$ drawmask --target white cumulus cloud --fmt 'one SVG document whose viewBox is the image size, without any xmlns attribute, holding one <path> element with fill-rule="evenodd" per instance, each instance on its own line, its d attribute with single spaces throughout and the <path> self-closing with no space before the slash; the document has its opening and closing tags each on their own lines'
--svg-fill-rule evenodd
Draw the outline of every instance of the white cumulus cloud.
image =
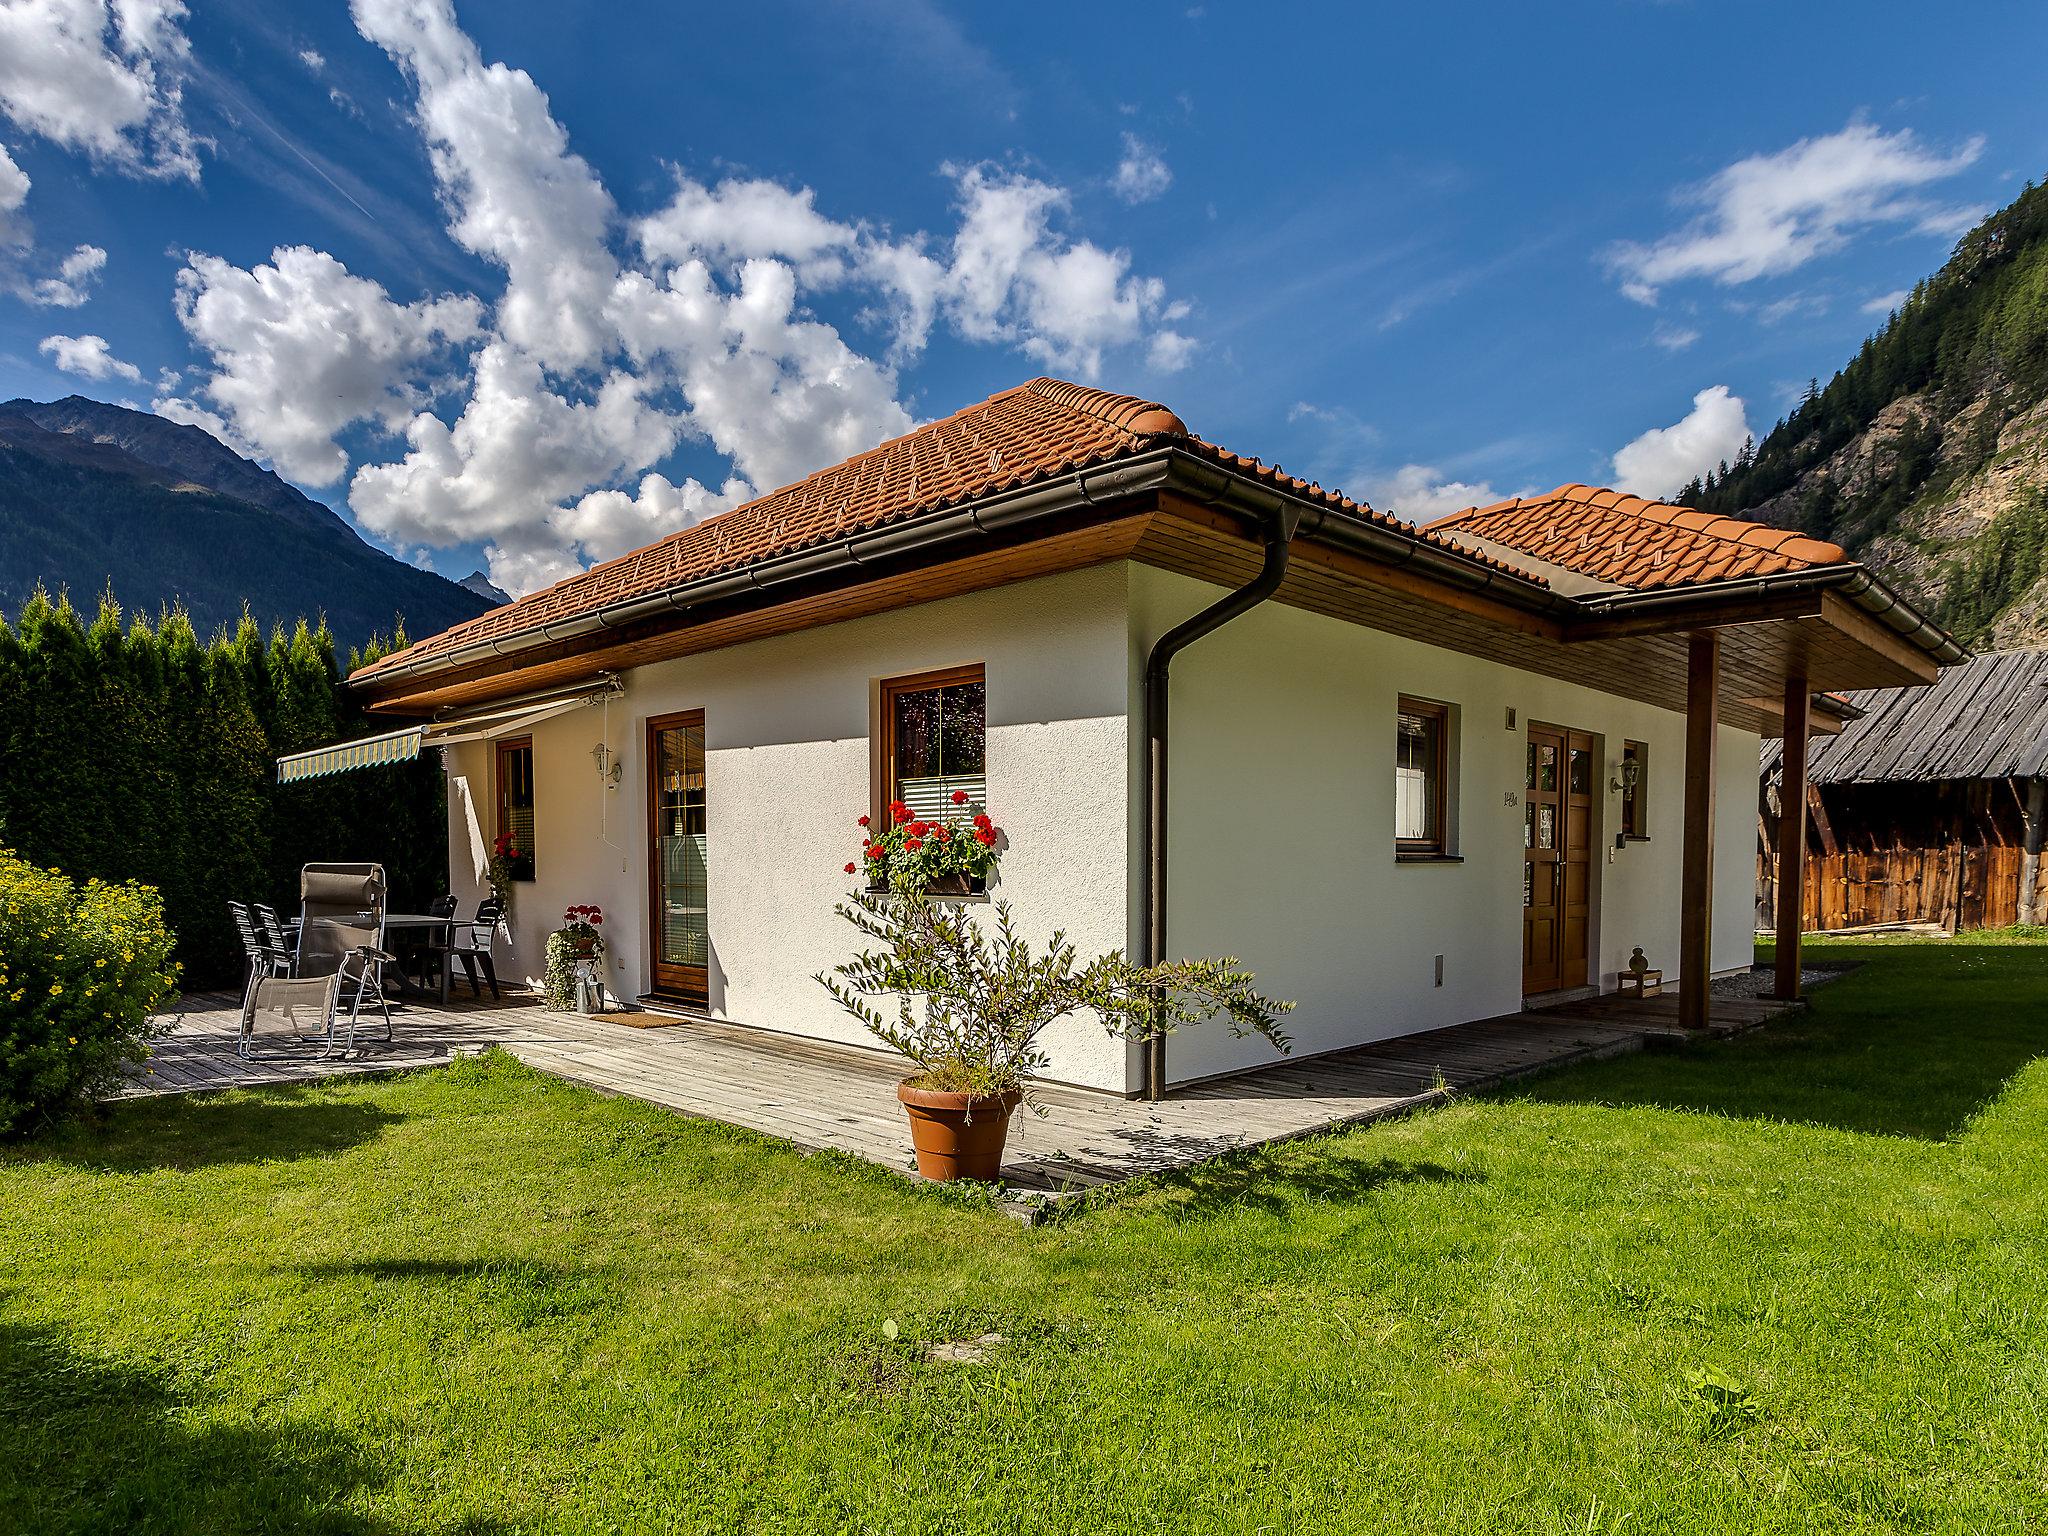
<svg viewBox="0 0 2048 1536">
<path fill-rule="evenodd" d="M 396 432 L 424 401 L 411 380 L 447 344 L 469 340 L 478 330 L 482 307 L 471 297 L 448 297 L 398 305 L 377 282 L 352 274 L 333 256 L 303 246 L 274 250 L 270 263 L 245 270 L 212 255 L 193 254 L 178 275 L 176 305 L 183 327 L 213 365 L 202 392 L 234 425 L 239 436 L 291 478 L 319 487 L 339 481 L 348 466 L 335 435 L 357 421 L 374 420 Z"/>
<path fill-rule="evenodd" d="M 1176 327 L 1188 314 L 1124 252 L 1070 234 L 1066 189 L 993 164 L 941 167 L 955 194 L 950 228 L 906 234 L 822 208 L 813 189 L 752 177 L 704 183 L 678 168 L 667 200 L 639 218 L 623 215 L 525 70 L 485 59 L 444 0 L 352 0 L 355 24 L 404 74 L 451 237 L 503 275 L 495 294 L 400 301 L 322 252 L 292 247 L 253 269 L 194 255 L 180 278 L 179 315 L 209 363 L 157 403 L 162 414 L 229 432 L 296 478 L 323 485 L 347 474 L 351 509 L 366 529 L 405 551 L 481 542 L 494 582 L 525 592 L 912 428 L 895 371 L 920 353 L 934 329 L 1016 349 L 1046 365 L 1093 378 L 1120 349 L 1165 372 L 1185 365 L 1196 344 Z M 686 441 L 724 457 L 724 473 L 679 481 L 657 468 Z M 828 322 L 812 307 L 827 295 L 849 311 L 850 327 Z M 396 454 L 354 429 L 366 422 L 401 437 Z"/>
<path fill-rule="evenodd" d="M 94 334 L 79 336 L 54 335 L 44 338 L 38 345 L 38 350 L 47 356 L 62 370 L 96 381 L 118 378 L 137 383 L 142 381 L 140 368 L 112 355 L 109 344 L 104 337 Z"/>
<path fill-rule="evenodd" d="M 1853 122 L 1838 133 L 1801 140 L 1783 150 L 1746 157 L 1678 195 L 1679 204 L 1701 210 L 1684 227 L 1650 242 L 1622 242 L 1606 254 L 1628 297 L 1655 304 L 1660 289 L 1675 282 L 1704 278 L 1727 286 L 1787 273 L 1845 244 L 1856 229 L 1877 224 L 1905 224 L 1932 232 L 1948 233 L 1975 217 L 1975 210 L 1931 202 L 1920 190 L 1962 172 L 1981 155 L 1984 140 L 1975 137 L 1948 154 L 1927 147 L 1907 128 L 1888 135 L 1869 123 Z"/>
<path fill-rule="evenodd" d="M 23 296 L 31 303 L 47 307 L 76 308 L 87 303 L 106 265 L 108 252 L 97 246 L 79 245 L 60 264 L 55 274 L 34 281 Z"/>
<path fill-rule="evenodd" d="M 1427 465 L 1412 463 L 1403 465 L 1391 475 L 1367 479 L 1362 487 L 1366 501 L 1375 509 L 1417 524 L 1475 506 L 1488 505 L 1504 498 L 1488 482 L 1465 482 L 1442 475 L 1437 469 Z"/>
<path fill-rule="evenodd" d="M 1721 384 L 1697 392 L 1690 413 L 1671 426 L 1647 430 L 1613 455 L 1613 477 L 1616 488 L 1651 499 L 1667 498 L 1726 461 L 1733 462 L 1751 435 L 1743 400 Z"/>
<path fill-rule="evenodd" d="M 1116 195 L 1127 203 L 1134 205 L 1159 199 L 1170 189 L 1173 179 L 1171 170 L 1157 149 L 1127 131 L 1122 137 L 1123 151 L 1111 184 Z"/>
<path fill-rule="evenodd" d="M 197 143 L 184 118 L 181 80 L 190 51 L 181 27 L 187 10 L 180 0 L 11 0 L 0 7 L 0 110 L 20 128 L 132 174 L 198 180 Z"/>
<path fill-rule="evenodd" d="M 31 180 L 12 158 L 4 145 L 0 145 L 0 252 L 24 250 L 33 242 L 28 225 L 21 213 L 32 185 Z"/>
<path fill-rule="evenodd" d="M 1910 296 L 1910 289 L 1899 289 L 1875 297 L 1865 302 L 1861 307 L 1862 313 L 1880 316 L 1887 316 L 1902 307 Z"/>
</svg>

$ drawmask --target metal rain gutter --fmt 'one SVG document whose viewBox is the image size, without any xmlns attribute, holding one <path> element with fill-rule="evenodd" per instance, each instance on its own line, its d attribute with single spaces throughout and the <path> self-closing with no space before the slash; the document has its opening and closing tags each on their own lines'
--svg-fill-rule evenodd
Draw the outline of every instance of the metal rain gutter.
<svg viewBox="0 0 2048 1536">
<path fill-rule="evenodd" d="M 807 577 L 851 569 L 1110 500 L 1155 487 L 1165 478 L 1166 452 L 1158 451 L 972 502 L 769 559 L 733 572 L 719 573 L 503 636 L 483 639 L 397 663 L 350 681 L 357 688 L 380 688 L 389 681 L 447 671 L 495 657 L 513 656 L 673 612 L 686 612 L 716 601 L 752 594 Z"/>
<path fill-rule="evenodd" d="M 1834 590 L 1905 640 L 1926 652 L 1941 665 L 1953 665 L 1968 658 L 1969 652 L 1945 630 L 1927 618 L 1862 564 L 1849 563 L 1806 570 L 1740 578 L 1701 585 L 1580 598 L 1581 609 L 1604 615 L 1644 612 L 1730 596 L 1806 590 Z"/>
</svg>

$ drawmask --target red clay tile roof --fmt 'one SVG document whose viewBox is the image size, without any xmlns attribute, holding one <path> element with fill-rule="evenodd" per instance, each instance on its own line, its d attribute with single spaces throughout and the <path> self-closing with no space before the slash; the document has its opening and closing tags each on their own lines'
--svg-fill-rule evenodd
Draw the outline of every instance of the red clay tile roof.
<svg viewBox="0 0 2048 1536">
<path fill-rule="evenodd" d="M 1580 484 L 1566 484 L 1542 496 L 1512 499 L 1452 514 L 1424 526 L 1430 533 L 1471 535 L 1589 577 L 1631 589 L 1659 588 L 1786 572 L 1842 563 L 1847 557 L 1840 546 L 1785 530 Z"/>
<path fill-rule="evenodd" d="M 1193 436 L 1178 416 L 1158 403 L 1042 377 L 1025 383 L 736 508 L 434 635 L 354 673 L 360 679 L 481 641 L 498 639 L 794 551 L 1167 444 L 1253 478 L 1387 527 L 1414 534 L 1410 525 L 1248 457 L 1233 454 Z M 1456 551 L 1494 569 L 1513 570 L 1495 558 Z M 1417 535 L 1442 548 L 1458 548 L 1436 535 Z"/>
</svg>

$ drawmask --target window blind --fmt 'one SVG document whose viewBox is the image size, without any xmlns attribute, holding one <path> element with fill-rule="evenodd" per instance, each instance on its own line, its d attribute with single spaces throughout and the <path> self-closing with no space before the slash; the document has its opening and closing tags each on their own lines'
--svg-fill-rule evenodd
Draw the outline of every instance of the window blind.
<svg viewBox="0 0 2048 1536">
<path fill-rule="evenodd" d="M 983 773 L 906 778 L 899 782 L 899 798 L 910 807 L 915 819 L 944 821 L 960 815 L 969 816 L 985 808 L 986 782 Z M 968 797 L 965 805 L 955 805 L 951 798 L 955 791 L 964 792 Z"/>
</svg>

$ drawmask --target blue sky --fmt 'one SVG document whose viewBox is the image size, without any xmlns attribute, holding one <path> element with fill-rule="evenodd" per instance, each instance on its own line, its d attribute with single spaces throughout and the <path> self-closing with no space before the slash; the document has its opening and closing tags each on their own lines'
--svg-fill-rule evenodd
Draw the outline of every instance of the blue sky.
<svg viewBox="0 0 2048 1536">
<path fill-rule="evenodd" d="M 2048 169 L 2048 120 L 2038 108 L 2048 9 L 1975 4 L 1930 27 L 1924 7 L 1701 3 L 1461 6 L 755 4 L 707 9 L 658 4 L 211 3 L 0 0 L 0 395 L 96 394 L 210 426 L 344 512 L 384 547 L 457 576 L 478 564 L 523 591 L 1043 371 L 1165 400 L 1201 433 L 1412 517 L 1576 478 L 1664 493 L 1774 421 L 1809 376 L 1828 376 L 1969 221 Z"/>
</svg>

